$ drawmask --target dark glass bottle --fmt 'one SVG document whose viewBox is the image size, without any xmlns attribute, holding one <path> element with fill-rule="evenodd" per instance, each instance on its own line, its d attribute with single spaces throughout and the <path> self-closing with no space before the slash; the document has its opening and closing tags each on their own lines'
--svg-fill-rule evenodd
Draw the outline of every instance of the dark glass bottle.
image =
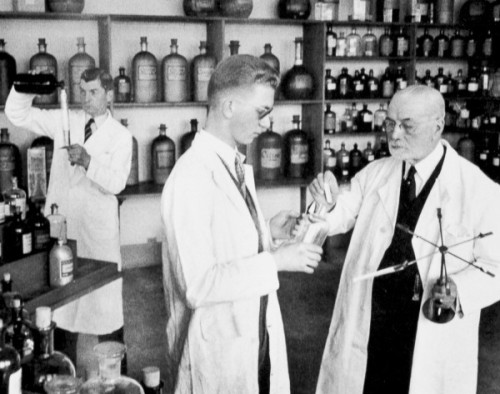
<svg viewBox="0 0 500 394">
<path fill-rule="evenodd" d="M 187 16 L 193 16 L 200 17 L 209 16 L 215 14 L 217 10 L 217 0 L 183 0 L 183 7 L 184 11 Z"/>
<path fill-rule="evenodd" d="M 161 124 L 159 128 L 159 135 L 153 140 L 151 148 L 152 158 L 152 166 L 153 180 L 155 184 L 164 185 L 173 168 L 175 163 L 175 145 L 172 139 L 169 138 L 166 134 L 167 128 L 165 124 Z"/>
<path fill-rule="evenodd" d="M 372 69 L 370 69 L 369 72 L 367 81 L 366 86 L 366 92 L 365 96 L 369 98 L 377 98 L 379 95 L 379 80 L 375 77 Z"/>
<path fill-rule="evenodd" d="M 432 55 L 433 51 L 433 37 L 429 34 L 429 30 L 430 29 L 426 28 L 424 30 L 424 34 L 418 38 L 417 45 L 417 55 L 423 57 L 429 57 Z"/>
<path fill-rule="evenodd" d="M 126 186 L 132 186 L 139 184 L 139 174 L 138 151 L 138 143 L 136 138 L 132 135 L 132 152 L 131 165 L 129 175 L 127 179 Z M 120 123 L 126 128 L 128 128 L 128 119 L 120 119 Z"/>
<path fill-rule="evenodd" d="M 158 101 L 158 66 L 156 57 L 148 51 L 148 46 L 147 37 L 141 37 L 140 42 L 141 50 L 132 58 L 132 71 L 133 93 L 134 101 L 138 103 L 150 103 Z"/>
<path fill-rule="evenodd" d="M 257 140 L 258 172 L 257 170 L 259 179 L 268 180 L 275 180 L 279 179 L 281 175 L 283 150 L 283 144 L 281 135 L 273 131 L 273 123 L 271 119 L 270 126 L 266 132 L 260 134 Z"/>
<path fill-rule="evenodd" d="M 0 158 L 1 162 L 0 171 L 0 193 L 4 193 L 11 189 L 12 189 L 12 178 L 16 176 L 19 180 L 22 173 L 21 163 L 22 163 L 20 151 L 18 147 L 10 142 L 8 128 L 0 128 Z"/>
<path fill-rule="evenodd" d="M 457 74 L 454 78 L 456 89 L 456 95 L 459 96 L 463 96 L 467 94 L 467 83 L 466 79 L 463 75 L 462 69 L 457 70 Z"/>
<path fill-rule="evenodd" d="M 325 144 L 325 145 L 323 149 L 323 170 L 325 171 L 329 171 L 333 172 L 335 171 L 336 163 L 336 156 L 335 151 L 331 148 L 330 141 L 326 139 Z"/>
<path fill-rule="evenodd" d="M 355 70 L 354 76 L 352 80 L 353 92 L 353 97 L 356 98 L 363 98 L 365 94 L 365 90 L 366 90 L 365 86 L 358 70 Z"/>
<path fill-rule="evenodd" d="M 370 111 L 367 104 L 363 104 L 363 109 L 359 112 L 358 117 L 358 131 L 361 132 L 371 132 L 372 130 L 373 118 L 373 112 Z"/>
<path fill-rule="evenodd" d="M 327 134 L 334 134 L 336 131 L 336 114 L 331 109 L 331 105 L 327 103 L 326 108 L 324 115 L 324 133 Z"/>
<path fill-rule="evenodd" d="M 130 78 L 125 73 L 125 68 L 120 66 L 119 70 L 119 74 L 114 80 L 114 90 L 115 94 L 114 98 L 115 102 L 119 103 L 126 102 L 131 102 L 131 82 Z"/>
<path fill-rule="evenodd" d="M 44 215 L 43 212 L 42 204 L 37 204 L 37 206 L 32 206 L 32 209 L 30 209 L 30 214 L 29 225 L 33 233 L 33 251 L 43 251 L 48 249 L 51 243 L 50 236 L 50 224 L 48 220 Z"/>
<path fill-rule="evenodd" d="M 405 32 L 403 27 L 400 27 L 400 29 L 398 33 L 395 38 L 396 54 L 396 56 L 401 57 L 409 56 L 409 37 Z"/>
<path fill-rule="evenodd" d="M 214 56 L 207 53 L 207 45 L 206 41 L 200 41 L 200 54 L 193 58 L 192 65 L 192 72 L 194 101 L 206 101 L 207 99 L 208 83 L 215 69 L 217 62 Z"/>
<path fill-rule="evenodd" d="M 453 78 L 451 72 L 449 72 L 447 78 L 447 89 L 446 94 L 449 96 L 456 96 L 457 92 L 457 89 L 456 82 Z"/>
<path fill-rule="evenodd" d="M 381 97 L 386 98 L 390 98 L 394 95 L 395 89 L 395 81 L 391 74 L 389 67 L 387 67 L 384 74 L 381 79 L 380 83 L 381 89 Z"/>
<path fill-rule="evenodd" d="M 425 76 L 421 79 L 421 83 L 429 87 L 434 87 L 434 79 L 431 75 L 431 72 L 428 68 L 425 72 Z"/>
<path fill-rule="evenodd" d="M 363 165 L 362 162 L 363 158 L 362 153 L 358 148 L 358 144 L 354 143 L 354 148 L 350 151 L 349 155 L 350 167 L 350 176 L 352 177 L 361 169 Z"/>
<path fill-rule="evenodd" d="M 477 39 L 473 30 L 469 30 L 469 35 L 466 40 L 465 46 L 465 50 L 467 57 L 471 58 L 475 56 L 476 56 L 477 50 Z"/>
<path fill-rule="evenodd" d="M 378 159 L 379 159 L 390 156 L 390 152 L 388 147 L 387 140 L 384 138 L 386 137 L 381 137 L 380 141 L 380 145 L 378 149 L 376 150 L 375 154 L 375 158 Z"/>
<path fill-rule="evenodd" d="M 348 72 L 347 68 L 342 68 L 341 73 L 337 80 L 338 90 L 338 97 L 341 98 L 352 98 L 353 95 L 352 78 L 348 73 Z"/>
<path fill-rule="evenodd" d="M 378 109 L 374 112 L 373 127 L 375 132 L 381 132 L 383 127 L 383 124 L 387 116 L 387 111 L 383 103 L 381 103 Z"/>
<path fill-rule="evenodd" d="M 346 107 L 344 114 L 341 116 L 340 121 L 340 132 L 345 133 L 349 133 L 353 131 L 353 120 L 350 108 Z"/>
<path fill-rule="evenodd" d="M 55 375 L 66 375 L 76 377 L 76 372 L 75 367 L 67 355 L 54 350 L 54 331 L 56 324 L 51 321 L 51 309 L 48 307 L 38 307 L 36 310 L 35 328 L 33 329 L 34 343 L 34 355 L 31 361 L 23 366 L 23 389 L 31 392 L 45 394 L 44 386 L 45 382 L 50 380 Z"/>
<path fill-rule="evenodd" d="M 219 8 L 222 16 L 228 17 L 241 18 L 248 18 L 253 10 L 253 0 L 220 0 L 219 4 Z"/>
<path fill-rule="evenodd" d="M 333 26 L 330 24 L 327 25 L 326 42 L 326 56 L 327 56 L 331 57 L 336 56 L 337 40 L 337 36 L 335 32 L 333 30 Z"/>
<path fill-rule="evenodd" d="M 447 94 L 447 88 L 448 90 L 447 82 L 448 84 L 447 78 L 443 71 L 443 67 L 439 67 L 438 70 L 438 74 L 435 76 L 434 81 L 434 86 L 440 93 L 444 95 Z"/>
<path fill-rule="evenodd" d="M 262 59 L 279 73 L 280 73 L 280 64 L 279 60 L 272 52 L 272 48 L 271 44 L 267 43 L 266 43 L 264 47 L 264 53 L 259 57 Z"/>
<path fill-rule="evenodd" d="M 38 45 L 39 49 L 38 53 L 31 57 L 30 62 L 29 69 L 35 71 L 39 73 L 46 73 L 53 74 L 57 80 L 57 61 L 55 57 L 47 52 L 47 46 L 46 42 L 44 38 L 39 38 Z M 44 95 L 36 97 L 33 102 L 36 104 L 57 104 L 57 93 L 55 90 L 52 94 L 48 95 Z"/>
<path fill-rule="evenodd" d="M 358 121 L 359 123 L 358 114 L 359 114 L 356 103 L 353 102 L 351 106 L 351 111 L 350 111 L 352 119 L 352 132 L 358 132 Z"/>
<path fill-rule="evenodd" d="M 181 155 L 185 153 L 191 146 L 196 134 L 198 131 L 198 120 L 196 119 L 191 119 L 190 121 L 191 131 L 185 134 L 181 137 L 180 146 L 180 153 Z"/>
<path fill-rule="evenodd" d="M 459 19 L 459 23 L 471 29 L 475 30 L 480 29 L 486 25 L 489 25 L 492 19 L 491 16 L 490 3 L 486 0 L 467 0 L 462 6 L 460 10 Z"/>
<path fill-rule="evenodd" d="M 348 151 L 346 150 L 344 141 L 341 144 L 341 149 L 337 151 L 337 171 L 336 175 L 341 174 L 343 170 L 345 170 L 349 171 L 350 167 L 350 156 Z"/>
<path fill-rule="evenodd" d="M 455 32 L 450 41 L 450 56 L 453 58 L 460 58 L 464 57 L 465 53 L 465 38 L 460 34 L 460 30 L 456 28 Z"/>
<path fill-rule="evenodd" d="M 306 19 L 309 17 L 311 10 L 311 5 L 309 0 L 279 0 L 278 5 L 278 12 L 279 18 L 286 19 Z"/>
<path fill-rule="evenodd" d="M 23 318 L 23 306 L 20 297 L 13 297 L 11 305 L 11 322 L 6 326 L 4 334 L 5 343 L 14 347 L 21 357 L 21 364 L 23 365 L 29 362 L 33 358 L 34 346 L 34 338 L 30 323 Z"/>
<path fill-rule="evenodd" d="M 490 72 L 488 67 L 485 66 L 481 68 L 481 71 L 479 75 L 479 91 L 482 96 L 489 96 L 490 90 Z"/>
<path fill-rule="evenodd" d="M 285 163 L 286 175 L 291 178 L 303 178 L 306 174 L 310 158 L 309 153 L 309 144 L 308 137 L 305 131 L 300 128 L 300 117 L 297 115 L 293 115 L 293 122 L 294 128 L 288 132 L 285 137 Z"/>
<path fill-rule="evenodd" d="M 467 82 L 467 95 L 470 96 L 475 96 L 479 94 L 479 82 L 476 76 L 474 75 L 470 75 Z"/>
<path fill-rule="evenodd" d="M 171 53 L 163 58 L 162 65 L 163 93 L 163 100 L 166 102 L 183 102 L 189 100 L 188 75 L 188 64 L 186 58 L 178 53 L 177 39 L 171 39 Z"/>
<path fill-rule="evenodd" d="M 90 69 L 96 67 L 95 59 L 93 57 L 86 53 L 85 46 L 86 48 L 84 37 L 77 37 L 77 53 L 70 58 L 68 62 L 69 72 L 69 103 L 81 104 L 80 85 L 81 75 L 84 70 Z"/>
<path fill-rule="evenodd" d="M 299 100 L 310 99 L 314 94 L 315 83 L 313 75 L 309 72 L 303 64 L 302 48 L 303 44 L 303 40 L 300 36 L 295 39 L 295 60 L 294 65 L 284 76 L 281 85 L 281 89 L 286 99 L 293 100 Z"/>
<path fill-rule="evenodd" d="M 4 105 L 9 93 L 15 76 L 17 72 L 16 61 L 12 55 L 5 51 L 5 43 L 4 39 L 0 39 L 0 105 Z"/>
<path fill-rule="evenodd" d="M 486 35 L 483 40 L 482 49 L 482 55 L 487 58 L 491 58 L 493 51 L 493 37 L 490 29 L 488 29 Z"/>
<path fill-rule="evenodd" d="M 330 100 L 335 99 L 337 95 L 337 82 L 335 78 L 331 74 L 331 69 L 326 69 L 325 84 L 325 99 Z"/>
<path fill-rule="evenodd" d="M 31 144 L 31 148 L 45 148 L 46 176 L 47 184 L 49 183 L 54 147 L 54 140 L 46 136 L 40 136 L 35 138 Z"/>
<path fill-rule="evenodd" d="M 394 39 L 389 28 L 385 28 L 385 30 L 384 34 L 380 37 L 379 42 L 379 52 L 380 56 L 393 56 L 395 44 Z"/>
<path fill-rule="evenodd" d="M 13 261 L 21 258 L 31 253 L 33 244 L 31 229 L 21 217 L 21 209 L 19 206 L 11 205 L 11 211 L 15 210 L 12 220 L 7 223 L 5 227 L 4 240 L 6 245 L 5 252 L 5 261 Z"/>
<path fill-rule="evenodd" d="M 487 136 L 483 136 L 482 140 L 480 141 L 480 145 L 478 150 L 477 151 L 477 161 L 476 161 L 481 170 L 487 174 L 489 174 L 489 164 L 491 160 L 491 156 L 489 142 L 489 137 Z"/>
<path fill-rule="evenodd" d="M 19 354 L 14 347 L 5 343 L 3 335 L 0 335 L 0 389 L 2 393 L 9 394 L 21 394 L 21 386 L 22 374 L 21 363 Z M 2 333 L 6 322 L 0 319 L 0 330 Z"/>
<path fill-rule="evenodd" d="M 444 29 L 440 29 L 440 31 L 439 35 L 435 37 L 434 44 L 435 49 L 434 51 L 436 56 L 441 58 L 450 56 L 449 55 L 449 39 L 447 35 L 445 33 Z"/>
<path fill-rule="evenodd" d="M 31 74 L 19 73 L 21 74 L 16 74 L 13 80 L 13 85 L 16 91 L 21 93 L 42 95 L 46 94 L 50 94 L 54 92 L 57 88 L 63 85 L 63 83 L 57 81 L 56 77 L 51 74 Z"/>
<path fill-rule="evenodd" d="M 230 56 L 233 56 L 238 54 L 240 45 L 238 40 L 231 40 L 229 45 L 230 51 Z"/>
<path fill-rule="evenodd" d="M 402 66 L 398 66 L 397 69 L 395 80 L 395 84 L 396 90 L 397 91 L 405 89 L 408 85 L 408 83 L 405 70 Z"/>
<path fill-rule="evenodd" d="M 368 142 L 367 145 L 366 149 L 363 150 L 363 165 L 365 166 L 375 160 L 375 156 L 374 151 L 373 151 L 371 142 Z"/>
</svg>

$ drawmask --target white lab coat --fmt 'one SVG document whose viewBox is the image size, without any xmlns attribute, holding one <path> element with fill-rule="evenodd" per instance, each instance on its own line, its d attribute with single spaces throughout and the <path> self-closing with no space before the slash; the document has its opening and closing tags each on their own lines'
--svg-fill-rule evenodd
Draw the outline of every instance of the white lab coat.
<svg viewBox="0 0 500 394">
<path fill-rule="evenodd" d="M 289 382 L 284 332 L 276 292 L 279 285 L 276 266 L 269 252 L 258 253 L 258 235 L 247 206 L 216 153 L 203 143 L 203 136 L 198 133 L 191 147 L 178 161 L 164 188 L 161 201 L 162 216 L 166 237 L 163 252 L 163 270 L 167 312 L 167 380 L 177 376 L 176 394 L 226 393 L 235 394 L 258 393 L 257 365 L 259 342 L 258 329 L 260 296 L 269 294 L 267 313 L 267 328 L 270 338 L 271 394 L 289 394 Z M 269 233 L 257 203 L 252 168 L 246 164 L 245 169 L 247 186 L 256 204 L 261 225 L 265 232 L 265 250 L 269 250 Z M 166 392 L 174 393 L 173 382 L 169 380 Z"/>
<path fill-rule="evenodd" d="M 437 207 L 442 208 L 445 245 L 451 245 L 488 231 L 494 231 L 492 236 L 450 249 L 453 253 L 470 261 L 474 255 L 478 262 L 497 276 L 492 278 L 448 255 L 446 257 L 448 272 L 456 283 L 463 317 L 457 316 L 448 324 L 437 324 L 427 320 L 421 311 L 419 316 L 409 394 L 472 394 L 477 390 L 478 327 L 481 309 L 500 300 L 500 186 L 489 179 L 475 166 L 458 155 L 446 141 L 441 142 L 448 147 L 442 170 L 431 191 L 420 216 L 415 232 L 439 245 Z M 352 180 L 351 193 L 341 196 L 329 219 L 331 234 L 349 231 L 356 223 L 344 265 L 329 333 L 325 348 L 316 392 L 323 394 L 362 394 L 366 367 L 373 279 L 353 283 L 353 278 L 376 270 L 393 236 L 398 208 L 402 162 L 393 158 L 387 158 L 374 163 L 362 171 Z M 440 273 L 440 253 L 417 261 L 424 288 L 423 300 L 428 299 L 432 287 Z M 434 247 L 414 237 L 412 242 L 416 258 L 427 256 L 436 251 Z"/>
<path fill-rule="evenodd" d="M 62 125 L 62 115 L 60 110 L 41 110 L 31 106 L 33 95 L 18 94 L 13 88 L 6 103 L 5 112 L 9 120 L 17 126 L 54 139 L 54 152 L 45 208 L 46 215 L 50 213 L 50 206 L 55 202 L 59 207 L 59 212 L 67 218 L 67 238 L 76 239 L 79 256 L 118 264 L 118 268 L 121 269 L 118 214 L 118 204 L 115 195 L 124 189 L 130 169 L 132 149 L 132 140 L 130 132 L 112 117 L 110 113 L 105 121 L 84 144 L 85 113 L 81 111 L 70 111 L 69 117 L 71 134 L 71 143 L 83 145 L 91 157 L 87 172 L 82 166 L 70 166 L 66 149 L 61 149 L 65 144 Z M 112 332 L 123 326 L 122 287 L 122 280 L 119 279 L 79 299 L 56 310 L 53 317 L 59 327 L 70 331 L 96 335 L 100 335 Z"/>
</svg>

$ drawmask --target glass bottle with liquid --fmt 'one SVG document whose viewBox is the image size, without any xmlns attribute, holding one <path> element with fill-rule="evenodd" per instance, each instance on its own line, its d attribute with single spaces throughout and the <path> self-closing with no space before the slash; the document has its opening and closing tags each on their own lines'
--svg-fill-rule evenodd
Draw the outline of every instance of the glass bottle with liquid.
<svg viewBox="0 0 500 394">
<path fill-rule="evenodd" d="M 337 82 L 336 78 L 331 75 L 331 69 L 326 69 L 325 82 L 325 99 L 327 100 L 331 100 L 336 98 L 337 94 Z"/>
<path fill-rule="evenodd" d="M 378 55 L 378 43 L 377 38 L 372 32 L 372 31 L 371 27 L 368 27 L 367 31 L 362 37 L 362 52 L 363 56 L 369 57 L 373 57 Z"/>
<path fill-rule="evenodd" d="M 353 94 L 353 90 L 352 79 L 351 75 L 348 74 L 348 69 L 346 68 L 342 68 L 341 73 L 338 78 L 337 80 L 338 88 L 338 97 L 341 98 L 352 98 Z"/>
<path fill-rule="evenodd" d="M 340 123 L 340 132 L 347 133 L 349 133 L 353 131 L 353 121 L 351 112 L 350 107 L 346 107 L 344 114 L 341 116 Z"/>
<path fill-rule="evenodd" d="M 59 238 L 52 248 L 49 255 L 49 285 L 52 287 L 62 287 L 72 282 L 74 278 L 74 257 L 71 248 L 67 245 L 65 239 Z"/>
<path fill-rule="evenodd" d="M 386 27 L 383 35 L 380 37 L 379 42 L 379 54 L 384 57 L 393 56 L 395 43 L 393 37 L 391 33 L 390 28 Z"/>
<path fill-rule="evenodd" d="M 272 53 L 272 47 L 270 43 L 266 43 L 264 47 L 264 54 L 261 55 L 260 58 L 273 68 L 279 73 L 280 73 L 280 62 L 278 58 Z"/>
<path fill-rule="evenodd" d="M 178 53 L 177 39 L 171 39 L 171 53 L 163 58 L 162 65 L 163 93 L 163 100 L 166 102 L 183 102 L 188 100 L 189 93 L 188 84 L 188 64 L 186 58 Z"/>
<path fill-rule="evenodd" d="M 373 119 L 373 112 L 368 109 L 368 105 L 367 104 L 363 104 L 363 109 L 359 112 L 358 119 L 358 132 L 370 132 L 372 131 Z"/>
<path fill-rule="evenodd" d="M 156 57 L 152 53 L 148 51 L 148 44 L 147 37 L 140 37 L 140 44 L 141 50 L 132 58 L 132 73 L 133 93 L 134 101 L 138 103 L 150 103 L 158 101 L 158 66 Z"/>
<path fill-rule="evenodd" d="M 403 27 L 400 27 L 399 31 L 395 38 L 396 54 L 396 56 L 400 57 L 404 57 L 409 56 L 409 37 L 405 32 Z"/>
<path fill-rule="evenodd" d="M 200 54 L 193 58 L 192 65 L 192 70 L 194 101 L 207 101 L 208 83 L 215 69 L 217 62 L 214 56 L 208 53 L 206 41 L 200 41 Z"/>
<path fill-rule="evenodd" d="M 309 99 L 313 96 L 315 88 L 315 82 L 313 74 L 309 72 L 303 64 L 303 41 L 302 37 L 297 37 L 295 40 L 295 59 L 294 66 L 286 72 L 282 80 L 281 89 L 286 99 L 291 100 L 298 100 Z"/>
<path fill-rule="evenodd" d="M 344 141 L 343 143 L 342 141 L 340 150 L 337 151 L 337 167 L 338 171 L 342 171 L 345 170 L 349 171 L 350 165 L 350 159 L 349 152 L 346 150 Z"/>
<path fill-rule="evenodd" d="M 31 57 L 30 61 L 29 70 L 35 71 L 38 73 L 49 73 L 53 75 L 57 80 L 57 61 L 55 57 L 51 54 L 47 53 L 47 46 L 45 38 L 39 38 L 38 43 L 39 52 Z M 35 97 L 32 103 L 39 104 L 57 104 L 57 92 L 55 91 L 49 95 L 43 95 Z"/>
<path fill-rule="evenodd" d="M 349 57 L 357 57 L 362 56 L 361 38 L 359 34 L 357 34 L 356 28 L 353 27 L 351 32 L 346 38 L 346 55 Z"/>
<path fill-rule="evenodd" d="M 294 115 L 292 121 L 293 125 L 293 129 L 287 132 L 285 136 L 285 163 L 286 175 L 291 178 L 303 178 L 306 174 L 309 163 L 309 140 L 307 134 L 300 126 L 301 121 L 299 115 Z"/>
<path fill-rule="evenodd" d="M 335 56 L 338 57 L 343 57 L 347 56 L 347 44 L 345 34 L 344 32 L 340 32 L 337 41 L 336 53 Z"/>
<path fill-rule="evenodd" d="M 368 141 L 367 146 L 363 151 L 363 165 L 365 166 L 369 164 L 373 161 L 375 160 L 375 156 L 374 151 L 373 151 L 371 142 L 369 142 Z"/>
<path fill-rule="evenodd" d="M 324 115 L 324 133 L 327 134 L 334 134 L 336 131 L 336 114 L 335 112 L 331 110 L 331 105 L 327 103 L 326 108 Z"/>
<path fill-rule="evenodd" d="M 10 141 L 8 129 L 4 127 L 0 129 L 0 158 L 2 159 L 0 169 L 0 193 L 4 193 L 11 189 L 12 189 L 12 178 L 15 177 L 19 180 L 22 173 L 22 161 L 20 151 L 18 147 Z"/>
<path fill-rule="evenodd" d="M 47 250 L 50 244 L 50 223 L 43 213 L 43 208 L 41 203 L 34 205 L 32 211 L 30 211 L 29 225 L 32 229 L 33 233 L 33 251 L 40 251 Z"/>
<path fill-rule="evenodd" d="M 120 103 L 131 102 L 131 79 L 125 73 L 125 67 L 119 67 L 119 74 L 114 80 L 114 94 L 115 92 L 114 98 L 115 102 Z"/>
<path fill-rule="evenodd" d="M 13 204 L 11 204 L 11 212 L 14 212 L 13 219 L 6 224 L 4 231 L 4 255 L 5 261 L 13 261 L 28 255 L 32 252 L 33 240 L 33 235 L 30 227 L 21 217 L 20 207 Z"/>
<path fill-rule="evenodd" d="M 257 149 L 258 165 L 257 172 L 259 179 L 268 180 L 277 180 L 281 175 L 283 160 L 283 143 L 281 135 L 273 131 L 273 122 L 270 118 L 270 125 L 267 131 L 259 135 L 257 139 Z"/>
<path fill-rule="evenodd" d="M 389 67 L 387 67 L 384 74 L 381 79 L 380 83 L 381 91 L 381 97 L 386 98 L 390 98 L 394 95 L 395 89 L 395 80 L 392 76 Z"/>
<path fill-rule="evenodd" d="M 160 124 L 159 130 L 159 134 L 153 141 L 151 147 L 153 180 L 155 184 L 164 185 L 168 178 L 175 164 L 175 142 L 167 136 L 166 132 L 167 128 L 165 124 Z"/>
<path fill-rule="evenodd" d="M 96 67 L 95 59 L 93 57 L 86 53 L 86 46 L 84 37 L 77 37 L 77 53 L 69 59 L 68 63 L 69 69 L 69 102 L 73 104 L 81 104 L 80 83 L 82 73 L 86 70 L 91 69 Z"/>
<path fill-rule="evenodd" d="M 350 174 L 350 177 L 353 177 L 362 167 L 362 160 L 363 156 L 361 151 L 358 148 L 358 147 L 357 143 L 354 143 L 353 149 L 350 151 L 349 156 L 350 166 L 349 170 Z"/>
<path fill-rule="evenodd" d="M 453 58 L 461 58 L 465 56 L 465 38 L 460 34 L 460 30 L 456 29 L 450 41 L 450 56 Z"/>
<path fill-rule="evenodd" d="M 330 24 L 327 25 L 326 42 L 326 56 L 331 57 L 332 57 L 336 56 L 337 42 L 337 35 L 333 30 L 333 26 Z"/>
<path fill-rule="evenodd" d="M 31 361 L 33 357 L 34 347 L 34 338 L 31 323 L 25 320 L 23 316 L 23 305 L 20 297 L 13 297 L 11 304 L 11 322 L 5 327 L 4 335 L 5 343 L 14 347 L 21 357 L 21 364 L 24 365 Z"/>
<path fill-rule="evenodd" d="M 387 109 L 386 111 L 385 106 L 382 102 L 379 107 L 380 108 L 376 110 L 374 114 L 374 131 L 377 132 L 381 132 L 383 128 L 383 124 L 387 116 Z"/>
</svg>

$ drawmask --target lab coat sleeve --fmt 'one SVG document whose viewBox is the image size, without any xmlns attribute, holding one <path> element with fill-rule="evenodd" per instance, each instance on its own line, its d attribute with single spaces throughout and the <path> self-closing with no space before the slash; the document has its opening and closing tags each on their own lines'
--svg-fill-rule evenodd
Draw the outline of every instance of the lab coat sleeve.
<svg viewBox="0 0 500 394">
<path fill-rule="evenodd" d="M 493 235 L 475 241 L 473 245 L 473 254 L 477 265 L 482 266 L 494 274 L 494 278 L 473 267 L 468 267 L 450 277 L 456 282 L 460 307 L 464 315 L 468 313 L 476 313 L 481 309 L 490 305 L 500 300 L 500 203 L 500 186 L 488 180 L 489 181 L 470 186 L 482 191 L 474 194 L 479 197 L 464 209 L 474 209 L 474 235 L 491 231 Z"/>
<path fill-rule="evenodd" d="M 211 175 L 208 171 L 203 173 L 193 168 L 189 171 L 184 171 L 180 174 L 174 170 L 169 179 L 162 197 L 162 218 L 167 232 L 167 244 L 170 268 L 190 308 L 198 308 L 214 304 L 230 302 L 268 294 L 279 287 L 276 264 L 269 251 L 233 259 L 225 260 L 221 258 L 220 253 L 230 255 L 239 253 L 238 241 L 234 241 L 242 235 L 234 234 L 234 239 L 222 239 L 223 235 L 212 225 L 215 220 L 221 225 L 222 216 L 236 214 L 230 207 L 224 212 L 214 212 L 216 194 L 221 192 L 214 183 Z"/>
<path fill-rule="evenodd" d="M 118 194 L 125 188 L 127 179 L 130 171 L 132 154 L 132 139 L 127 135 L 122 136 L 114 144 L 111 153 L 111 159 L 107 164 L 100 161 L 98 156 L 92 156 L 87 171 L 86 176 L 102 188 L 113 194 Z"/>
<path fill-rule="evenodd" d="M 7 99 L 5 107 L 5 113 L 7 117 L 15 126 L 24 128 L 36 133 L 42 135 L 55 139 L 56 133 L 62 133 L 62 119 L 60 110 L 42 110 L 31 105 L 35 95 L 19 93 L 12 88 Z"/>
</svg>

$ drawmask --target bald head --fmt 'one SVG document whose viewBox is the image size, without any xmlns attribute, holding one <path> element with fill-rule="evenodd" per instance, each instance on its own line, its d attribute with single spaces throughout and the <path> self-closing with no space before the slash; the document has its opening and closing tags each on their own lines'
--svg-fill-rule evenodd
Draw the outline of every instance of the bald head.
<svg viewBox="0 0 500 394">
<path fill-rule="evenodd" d="M 397 92 L 392 99 L 389 106 L 389 111 L 399 113 L 403 106 L 412 106 L 416 117 L 434 117 L 440 119 L 444 119 L 445 115 L 445 102 L 440 92 L 433 88 L 423 85 L 413 85 Z"/>
</svg>

